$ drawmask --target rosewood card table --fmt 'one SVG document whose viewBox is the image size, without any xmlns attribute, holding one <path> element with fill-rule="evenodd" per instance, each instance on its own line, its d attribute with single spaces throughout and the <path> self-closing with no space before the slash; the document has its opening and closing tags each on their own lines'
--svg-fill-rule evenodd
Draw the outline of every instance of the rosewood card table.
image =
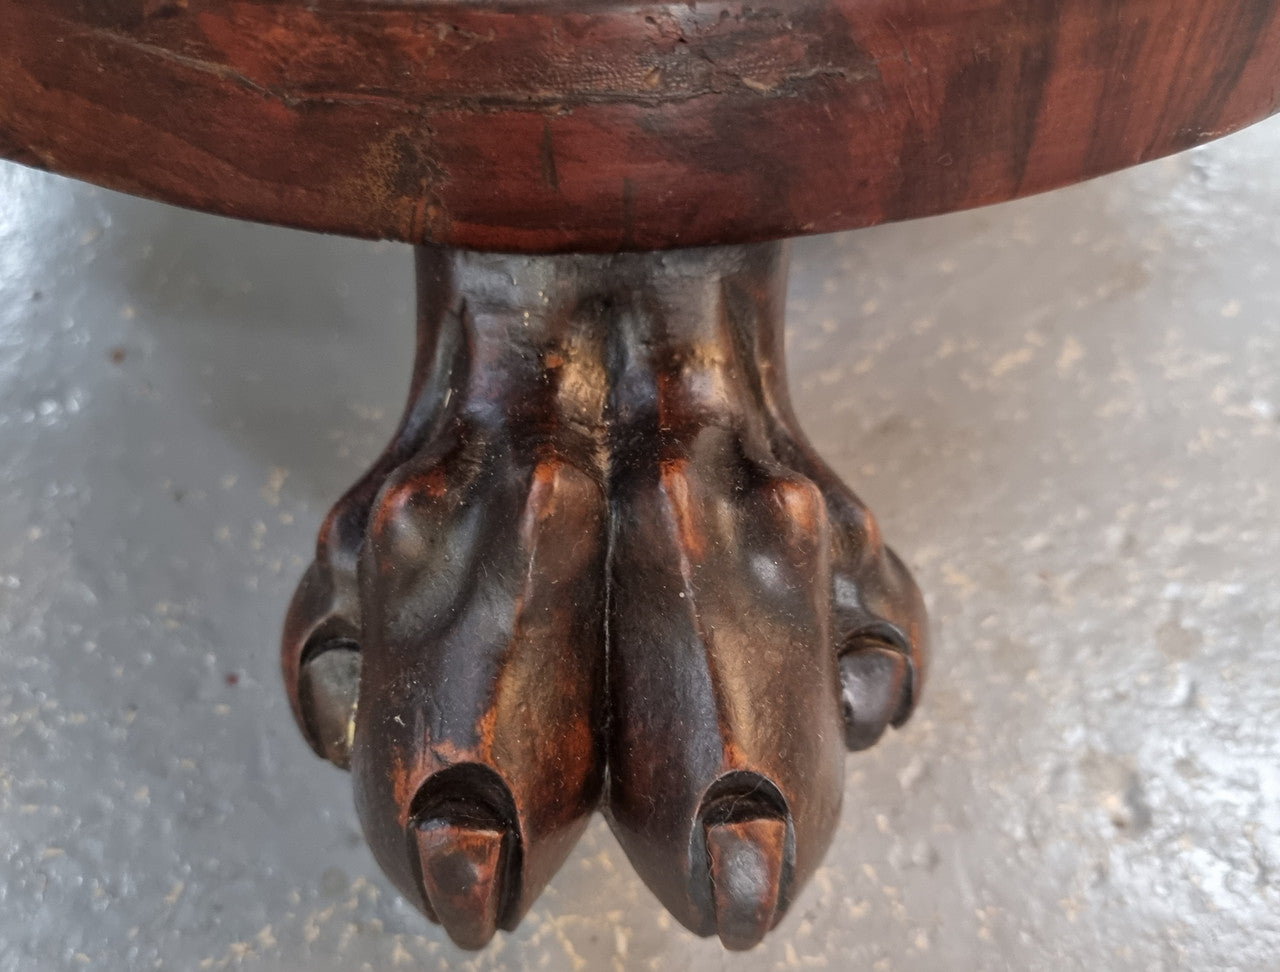
<svg viewBox="0 0 1280 972">
<path fill-rule="evenodd" d="M 844 749 L 862 750 L 908 718 L 924 684 L 928 638 L 920 593 L 867 510 L 810 447 L 788 404 L 782 349 L 786 238 L 944 212 L 1042 191 L 1177 151 L 1257 121 L 1280 107 L 1279 0 L 775 0 L 771 3 L 616 0 L 0 0 L 0 155 L 132 193 L 230 216 L 416 245 L 419 289 L 417 358 L 407 408 L 389 447 L 330 513 L 285 622 L 282 671 L 299 725 L 316 753 L 353 772 L 357 809 L 371 848 L 393 883 L 462 946 L 476 948 L 517 923 L 564 860 L 591 814 L 601 808 L 640 876 L 684 926 L 738 949 L 755 945 L 781 918 L 821 859 L 839 818 Z"/>
</svg>

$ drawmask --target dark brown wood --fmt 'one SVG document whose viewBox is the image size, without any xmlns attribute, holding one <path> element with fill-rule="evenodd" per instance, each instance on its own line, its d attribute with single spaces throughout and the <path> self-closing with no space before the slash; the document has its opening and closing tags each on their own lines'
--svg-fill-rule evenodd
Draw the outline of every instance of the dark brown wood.
<svg viewBox="0 0 1280 972">
<path fill-rule="evenodd" d="M 618 251 L 759 240 L 849 228 L 979 205 L 1060 186 L 1192 146 L 1258 120 L 1280 107 L 1280 27 L 1276 0 L 788 0 L 784 3 L 659 3 L 576 0 L 0 0 L 0 155 L 125 190 L 222 214 L 346 234 L 509 251 Z"/>
<path fill-rule="evenodd" d="M 926 622 L 919 592 L 865 508 L 807 445 L 788 404 L 782 354 L 785 246 L 760 244 L 640 255 L 521 257 L 421 248 L 418 357 L 406 416 L 384 456 L 332 512 L 286 620 L 283 667 L 299 722 L 318 754 L 353 769 L 359 811 L 371 848 L 393 882 L 465 947 L 481 947 L 498 928 L 513 928 L 563 861 L 593 810 L 601 807 L 641 877 L 683 925 L 735 948 L 751 947 L 780 919 L 821 860 L 839 817 L 844 746 L 863 749 L 910 715 L 925 676 Z"/>
<path fill-rule="evenodd" d="M 0 156 L 227 216 L 421 244 L 418 358 L 405 416 L 386 452 L 330 513 L 287 618 L 281 661 L 295 716 L 317 754 L 352 770 L 359 814 L 373 853 L 397 887 L 468 949 L 517 924 L 600 807 L 643 880 L 684 926 L 736 949 L 754 946 L 785 913 L 821 859 L 839 817 L 843 749 L 864 749 L 911 715 L 924 679 L 927 624 L 919 592 L 865 508 L 810 449 L 788 405 L 782 366 L 783 247 L 759 241 L 944 212 L 1049 189 L 1189 147 L 1264 117 L 1280 108 L 1280 0 L 789 0 L 777 4 L 563 0 L 0 0 Z"/>
</svg>

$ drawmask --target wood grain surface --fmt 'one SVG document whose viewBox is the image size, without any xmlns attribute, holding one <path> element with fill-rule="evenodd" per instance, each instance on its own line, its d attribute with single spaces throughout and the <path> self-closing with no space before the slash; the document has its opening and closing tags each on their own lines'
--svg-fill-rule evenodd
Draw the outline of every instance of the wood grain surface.
<svg viewBox="0 0 1280 972">
<path fill-rule="evenodd" d="M 354 235 L 512 251 L 620 250 L 757 240 L 862 226 L 979 205 L 1060 186 L 1192 146 L 1260 119 L 1280 108 L 1280 25 L 1276 0 L 795 0 L 773 3 L 657 3 L 574 0 L 456 0 L 0 0 L 0 155 L 126 191 L 232 216 Z"/>
</svg>

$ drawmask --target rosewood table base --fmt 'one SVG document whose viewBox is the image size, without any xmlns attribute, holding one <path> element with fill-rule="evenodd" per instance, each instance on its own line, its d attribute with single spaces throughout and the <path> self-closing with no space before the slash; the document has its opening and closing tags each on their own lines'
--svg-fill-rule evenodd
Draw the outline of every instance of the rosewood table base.
<svg viewBox="0 0 1280 972">
<path fill-rule="evenodd" d="M 926 623 L 919 591 L 866 509 L 808 445 L 787 401 L 782 347 L 786 244 L 768 243 L 642 254 L 510 256 L 420 246 L 417 356 L 408 404 L 392 442 L 367 474 L 333 507 L 288 615 L 282 646 L 285 678 L 299 723 L 316 753 L 352 771 L 359 815 L 375 857 L 401 891 L 464 947 L 481 948 L 498 928 L 513 929 L 564 860 L 593 812 L 602 809 L 638 873 L 676 918 L 699 935 L 717 934 L 731 948 L 751 948 L 780 919 L 825 852 L 839 817 L 844 749 L 864 749 L 911 714 L 925 673 Z"/>
</svg>

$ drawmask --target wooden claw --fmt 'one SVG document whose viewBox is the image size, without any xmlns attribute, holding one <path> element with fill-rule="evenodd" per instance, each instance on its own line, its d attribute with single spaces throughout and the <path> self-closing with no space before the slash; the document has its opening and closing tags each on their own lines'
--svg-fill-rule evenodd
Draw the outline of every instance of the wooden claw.
<svg viewBox="0 0 1280 972">
<path fill-rule="evenodd" d="M 709 872 L 712 885 L 717 933 L 725 947 L 732 950 L 747 950 L 758 944 L 773 925 L 779 904 L 785 852 L 786 822 L 775 818 L 765 817 L 716 823 L 705 828 Z"/>
<path fill-rule="evenodd" d="M 303 663 L 299 678 L 299 697 L 306 729 L 313 743 L 326 759 L 343 770 L 349 768 L 361 669 L 361 657 L 357 646 L 352 642 L 343 641 L 334 646 L 324 648 Z"/>
<path fill-rule="evenodd" d="M 911 690 L 910 663 L 904 654 L 885 645 L 872 644 L 847 651 L 839 660 L 846 747 L 852 751 L 864 750 L 875 744 L 889 725 L 897 723 L 900 714 L 908 703 Z"/>
<path fill-rule="evenodd" d="M 504 894 L 504 857 L 509 835 L 502 823 L 495 822 L 492 826 L 478 825 L 474 822 L 456 823 L 446 819 L 432 819 L 417 825 L 414 833 L 421 869 L 423 890 L 428 906 L 456 944 L 465 949 L 478 949 L 487 944 L 498 928 Z"/>
</svg>

